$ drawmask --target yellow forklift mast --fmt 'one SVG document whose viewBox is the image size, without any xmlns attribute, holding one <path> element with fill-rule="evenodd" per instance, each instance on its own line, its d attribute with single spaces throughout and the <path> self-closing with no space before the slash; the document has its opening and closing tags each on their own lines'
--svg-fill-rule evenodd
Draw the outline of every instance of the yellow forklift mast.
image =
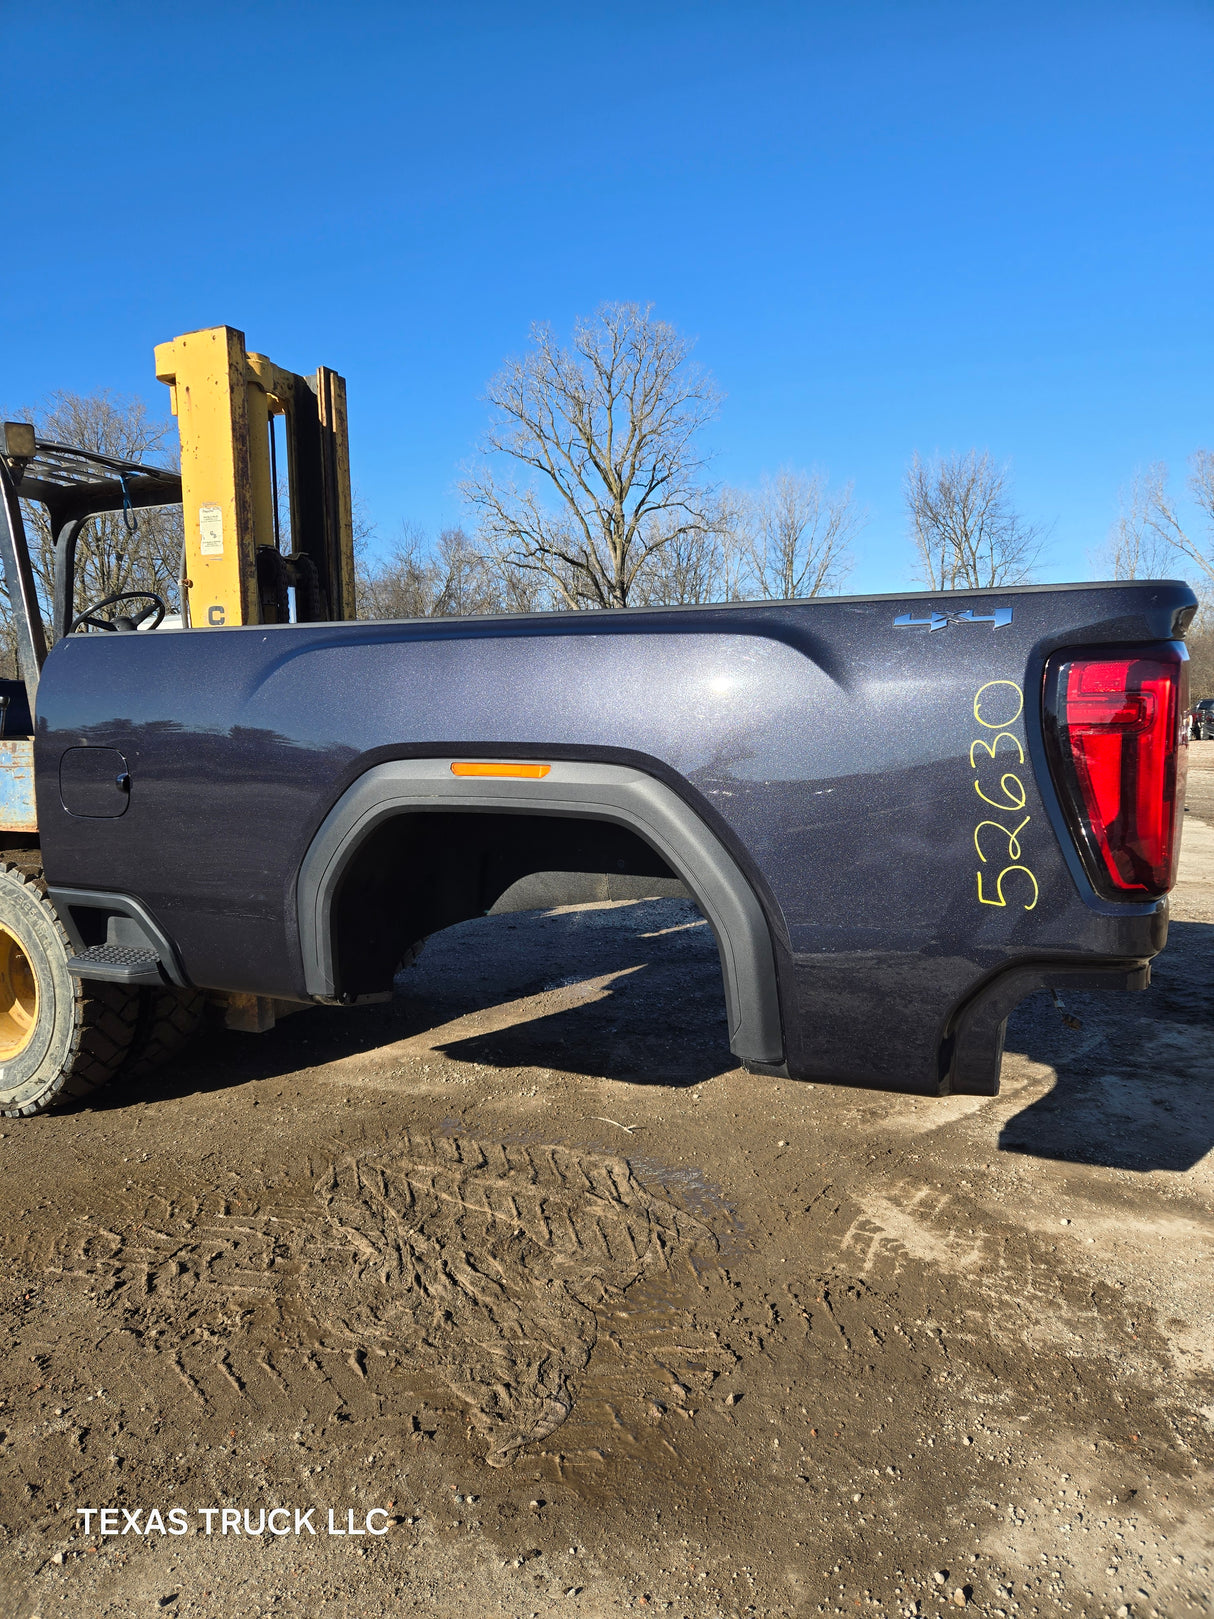
<svg viewBox="0 0 1214 1619">
<path fill-rule="evenodd" d="M 323 366 L 310 378 L 284 370 L 262 355 L 246 351 L 243 333 L 226 326 L 191 332 L 155 348 L 156 377 L 169 385 L 171 409 L 178 420 L 181 445 L 181 494 L 185 535 L 181 590 L 183 624 L 196 628 L 312 620 L 350 619 L 355 616 L 354 560 L 345 381 Z M 276 417 L 284 418 L 291 549 L 283 551 L 278 481 Z M 295 592 L 295 615 L 289 613 L 290 590 Z"/>
</svg>

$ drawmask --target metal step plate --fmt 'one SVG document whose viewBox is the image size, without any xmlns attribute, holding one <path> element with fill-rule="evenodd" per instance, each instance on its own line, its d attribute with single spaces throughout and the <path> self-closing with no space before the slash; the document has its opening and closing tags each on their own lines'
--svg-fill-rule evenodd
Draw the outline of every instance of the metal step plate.
<svg viewBox="0 0 1214 1619">
<path fill-rule="evenodd" d="M 163 984 L 166 980 L 161 971 L 158 958 L 153 952 L 120 945 L 105 944 L 93 946 L 70 958 L 67 963 L 68 971 L 77 977 L 133 984 Z"/>
</svg>

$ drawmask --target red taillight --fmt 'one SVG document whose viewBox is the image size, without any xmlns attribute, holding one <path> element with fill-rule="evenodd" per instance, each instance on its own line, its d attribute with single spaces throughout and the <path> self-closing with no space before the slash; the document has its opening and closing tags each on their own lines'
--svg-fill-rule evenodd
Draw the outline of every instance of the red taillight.
<svg viewBox="0 0 1214 1619">
<path fill-rule="evenodd" d="M 1072 813 L 1095 885 L 1109 895 L 1155 897 L 1168 892 L 1175 880 L 1187 753 L 1181 722 L 1187 707 L 1188 672 L 1182 649 L 1168 647 L 1145 653 L 1078 658 L 1060 663 L 1053 675 L 1054 740 Z"/>
</svg>

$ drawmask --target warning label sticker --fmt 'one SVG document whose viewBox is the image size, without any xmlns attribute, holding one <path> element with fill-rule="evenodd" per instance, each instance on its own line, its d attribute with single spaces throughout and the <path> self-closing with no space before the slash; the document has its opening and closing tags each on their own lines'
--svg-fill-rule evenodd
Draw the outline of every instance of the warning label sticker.
<svg viewBox="0 0 1214 1619">
<path fill-rule="evenodd" d="M 213 504 L 206 504 L 199 507 L 200 553 L 203 557 L 219 557 L 223 555 L 223 523 L 221 506 Z"/>
</svg>

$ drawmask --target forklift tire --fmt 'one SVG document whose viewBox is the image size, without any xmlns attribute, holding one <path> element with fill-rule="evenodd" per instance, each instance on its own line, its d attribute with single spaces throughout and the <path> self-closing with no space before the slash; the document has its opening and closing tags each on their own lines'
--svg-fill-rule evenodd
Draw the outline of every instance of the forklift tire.
<svg viewBox="0 0 1214 1619">
<path fill-rule="evenodd" d="M 123 1078 L 137 1080 L 150 1074 L 183 1049 L 194 1035 L 202 1019 L 206 994 L 200 990 L 167 985 L 162 987 L 146 987 L 140 993 L 140 1007 L 138 1021 L 123 1067 Z"/>
<path fill-rule="evenodd" d="M 80 1099 L 109 1080 L 121 1066 L 131 1044 L 140 1008 L 137 990 L 121 985 L 75 979 L 66 968 L 74 948 L 50 901 L 37 865 L 1 860 L 0 865 L 0 1114 L 14 1118 L 42 1113 L 58 1103 Z"/>
</svg>

